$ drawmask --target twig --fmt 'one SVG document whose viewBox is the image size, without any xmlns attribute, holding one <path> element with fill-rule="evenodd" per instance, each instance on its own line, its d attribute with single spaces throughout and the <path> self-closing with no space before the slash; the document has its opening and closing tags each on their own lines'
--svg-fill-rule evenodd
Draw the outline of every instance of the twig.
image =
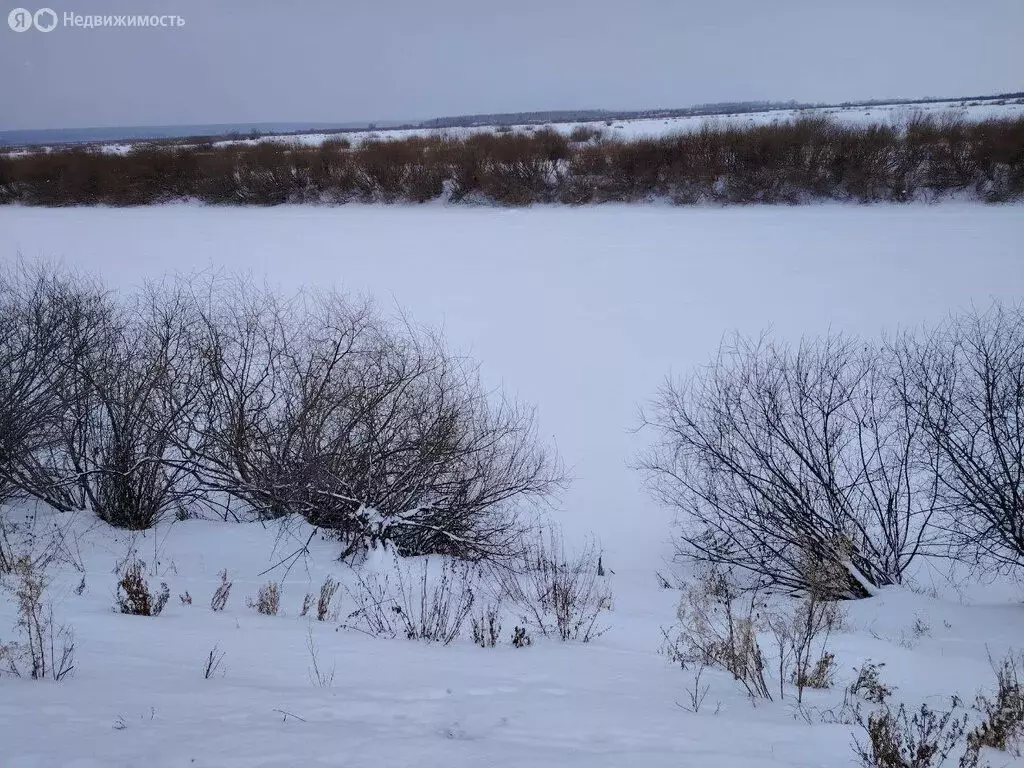
<svg viewBox="0 0 1024 768">
<path fill-rule="evenodd" d="M 280 713 L 284 716 L 283 721 L 287 721 L 287 717 L 291 717 L 302 722 L 307 722 L 305 719 L 282 709 L 274 708 L 272 711 Z"/>
</svg>

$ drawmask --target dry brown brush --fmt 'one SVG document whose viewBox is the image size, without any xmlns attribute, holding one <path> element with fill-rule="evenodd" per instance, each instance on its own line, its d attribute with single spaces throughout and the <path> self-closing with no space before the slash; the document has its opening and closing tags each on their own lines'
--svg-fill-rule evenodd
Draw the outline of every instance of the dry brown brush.
<svg viewBox="0 0 1024 768">
<path fill-rule="evenodd" d="M 353 147 L 347 140 L 330 140 L 313 147 L 279 141 L 248 143 L 143 143 L 126 154 L 102 153 L 81 148 L 0 155 L 0 203 L 58 206 L 103 204 L 128 206 L 191 198 L 213 204 L 273 205 L 289 202 L 421 202 L 446 196 L 452 201 L 485 201 L 507 205 L 559 202 L 631 201 L 657 197 L 680 203 L 799 203 L 813 200 L 904 201 L 960 194 L 995 203 L 1024 195 L 1024 118 L 1004 118 L 968 123 L 954 114 L 938 117 L 917 112 L 902 125 L 843 125 L 818 116 L 761 126 L 707 125 L 689 133 L 629 140 L 605 139 L 594 127 L 578 126 L 568 137 L 550 128 L 527 132 L 486 132 L 458 138 L 442 135 L 418 136 L 395 140 L 369 139 Z"/>
</svg>

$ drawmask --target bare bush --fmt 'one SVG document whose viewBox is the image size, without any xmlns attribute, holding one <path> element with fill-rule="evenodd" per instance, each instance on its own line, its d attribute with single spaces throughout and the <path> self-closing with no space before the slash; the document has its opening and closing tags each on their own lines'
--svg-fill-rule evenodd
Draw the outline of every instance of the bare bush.
<svg viewBox="0 0 1024 768">
<path fill-rule="evenodd" d="M 777 655 L 780 698 L 784 698 L 784 682 L 788 679 L 797 688 L 797 703 L 802 705 L 805 688 L 823 689 L 831 687 L 833 682 L 835 656 L 826 649 L 832 634 L 841 624 L 842 616 L 838 604 L 827 597 L 835 592 L 830 575 L 818 571 L 810 573 L 806 578 L 809 587 L 798 604 L 789 611 L 766 612 L 764 620 L 775 640 Z M 809 563 L 805 568 L 813 568 Z"/>
<path fill-rule="evenodd" d="M 667 657 L 685 669 L 690 665 L 719 667 L 730 673 L 752 698 L 773 699 L 766 657 L 758 640 L 759 618 L 764 607 L 757 591 L 744 593 L 726 574 L 712 570 L 703 579 L 685 589 L 677 610 L 678 627 L 676 636 L 665 633 Z"/>
<path fill-rule="evenodd" d="M 186 505 L 195 500 L 197 488 L 191 466 L 183 460 L 176 446 L 191 441 L 191 418 L 198 395 L 199 359 L 195 356 L 194 317 L 189 311 L 187 295 L 179 286 L 150 285 L 127 305 L 111 307 L 107 338 L 95 357 L 82 359 L 75 375 L 83 383 L 83 393 L 68 404 L 76 424 L 85 434 L 77 440 L 66 440 L 64 450 L 81 478 L 80 485 L 85 505 L 108 523 L 130 529 L 149 529 L 169 513 L 184 517 Z"/>
<path fill-rule="evenodd" d="M 516 648 L 522 648 L 532 646 L 532 639 L 525 627 L 516 626 L 513 631 L 510 642 Z"/>
<path fill-rule="evenodd" d="M 501 619 L 501 608 L 500 603 L 488 603 L 483 605 L 474 614 L 471 619 L 473 640 L 475 644 L 483 648 L 495 648 L 499 642 L 502 628 Z"/>
<path fill-rule="evenodd" d="M 1024 303 L 1006 307 L 997 304 L 987 311 L 955 317 L 921 341 L 905 340 L 917 368 L 907 397 L 914 411 L 922 417 L 928 440 L 923 453 L 934 463 L 948 531 L 952 534 L 955 554 L 998 569 L 1024 564 L 1024 441 Z"/>
<path fill-rule="evenodd" d="M 151 592 L 146 576 L 145 563 L 134 559 L 128 561 L 120 571 L 117 592 L 117 606 L 122 614 L 145 616 L 159 616 L 170 598 L 170 591 L 167 583 L 161 583 L 159 591 Z"/>
<path fill-rule="evenodd" d="M 397 637 L 449 644 L 459 637 L 475 602 L 474 577 L 470 564 L 442 560 L 439 567 L 432 569 L 428 558 L 423 560 L 416 572 L 410 567 L 403 567 L 396 559 L 391 569 L 382 575 L 373 573 L 358 576 L 358 587 L 349 593 L 357 608 L 347 616 L 345 627 L 358 629 L 374 636 Z"/>
<path fill-rule="evenodd" d="M 996 678 L 996 690 L 992 696 L 979 694 L 975 701 L 974 709 L 980 716 L 981 722 L 967 734 L 967 742 L 970 749 L 977 753 L 985 747 L 1011 753 L 1020 758 L 1024 747 L 1024 687 L 1021 682 L 1020 671 L 1024 664 L 1024 659 L 1016 657 L 1012 652 L 998 663 L 992 662 Z"/>
<path fill-rule="evenodd" d="M 211 599 L 211 609 L 215 612 L 220 612 L 224 610 L 228 601 L 233 583 L 229 580 L 226 568 L 219 573 L 220 583 L 217 587 Z"/>
<path fill-rule="evenodd" d="M 968 719 L 967 714 L 959 714 L 962 703 L 954 696 L 947 711 L 934 710 L 925 703 L 911 715 L 902 703 L 895 711 L 885 707 L 868 715 L 867 719 L 859 718 L 859 725 L 866 732 L 867 742 L 855 741 L 854 752 L 864 768 L 936 768 L 943 765 L 960 745 L 966 732 Z M 977 755 L 967 751 L 963 752 L 959 762 L 960 768 L 970 768 L 977 765 Z"/>
<path fill-rule="evenodd" d="M 334 598 L 340 586 L 332 577 L 328 576 L 320 587 L 319 597 L 317 601 L 317 620 L 323 622 L 331 618 L 335 612 L 331 609 Z M 308 610 L 304 602 L 304 612 Z"/>
<path fill-rule="evenodd" d="M 829 638 L 842 619 L 837 604 L 824 598 L 821 593 L 809 592 L 799 601 L 787 608 L 783 606 L 772 607 L 757 584 L 743 585 L 729 572 L 711 567 L 693 583 L 685 586 L 677 611 L 677 624 L 673 633 L 665 632 L 665 651 L 669 659 L 684 668 L 714 666 L 729 672 L 751 698 L 785 698 L 787 683 L 795 686 L 797 703 L 802 705 L 805 688 L 826 688 L 832 686 L 835 657 L 828 649 Z"/>
<path fill-rule="evenodd" d="M 56 624 L 52 607 L 43 600 L 48 585 L 45 573 L 29 556 L 21 555 L 16 559 L 11 572 L 16 580 L 11 589 L 17 605 L 15 629 L 21 639 L 0 645 L 0 664 L 4 664 L 10 673 L 20 677 L 24 674 L 34 680 L 51 679 L 58 683 L 73 673 L 75 666 L 75 647 L 74 634 L 69 626 Z"/>
<path fill-rule="evenodd" d="M 560 532 L 552 527 L 537 533 L 524 555 L 522 567 L 517 572 L 502 570 L 496 572 L 502 592 L 523 614 L 523 621 L 542 635 L 569 641 L 588 642 L 601 636 L 606 630 L 600 623 L 601 612 L 610 607 L 612 595 L 608 579 L 597 575 L 599 554 L 591 542 L 574 557 L 567 556 Z"/>
<path fill-rule="evenodd" d="M 892 690 L 878 683 L 877 665 L 866 665 L 848 692 L 864 689 L 866 698 L 882 705 L 864 717 L 860 705 L 846 706 L 850 721 L 861 728 L 867 736 L 866 742 L 855 740 L 854 749 L 861 764 L 867 768 L 929 768 L 943 765 L 958 752 L 957 764 L 962 768 L 978 768 L 984 749 L 1000 750 L 1019 756 L 1021 752 L 1021 739 L 1024 734 L 1024 693 L 1019 680 L 1019 660 L 1011 653 L 1000 662 L 992 664 L 996 679 L 996 689 L 993 696 L 979 694 L 972 709 L 980 720 L 970 729 L 971 717 L 957 696 L 953 696 L 949 710 L 934 710 L 925 703 L 911 715 L 902 703 L 895 711 L 885 703 Z"/>
<path fill-rule="evenodd" d="M 805 688 L 825 689 L 832 687 L 833 681 L 835 655 L 827 651 L 811 666 L 805 669 L 798 669 L 794 671 L 793 683 L 798 687 L 798 702 Z"/>
<path fill-rule="evenodd" d="M 209 652 L 203 666 L 204 679 L 209 679 L 222 670 L 223 661 L 225 656 L 224 652 L 220 651 L 218 645 L 215 645 Z"/>
<path fill-rule="evenodd" d="M 703 683 L 703 676 L 709 665 L 703 662 L 698 662 L 694 667 L 693 682 L 691 687 L 686 690 L 689 701 L 689 706 L 681 705 L 678 706 L 694 714 L 699 713 L 710 691 L 710 684 Z"/>
<path fill-rule="evenodd" d="M 570 142 L 584 143 L 601 137 L 602 133 L 600 129 L 589 125 L 578 125 L 573 128 L 569 135 Z"/>
<path fill-rule="evenodd" d="M 139 205 L 194 198 L 208 203 L 274 205 L 288 202 L 419 201 L 441 197 L 448 188 L 452 202 L 486 200 L 511 206 L 562 200 L 574 188 L 591 188 L 595 200 L 636 200 L 659 196 L 680 203 L 803 203 L 811 200 L 906 201 L 958 194 L 992 202 L 1018 199 L 1024 192 L 1024 164 L 1018 151 L 1024 140 L 1024 119 L 1008 118 L 971 123 L 917 113 L 901 125 L 851 125 L 814 117 L 763 125 L 707 125 L 699 130 L 659 137 L 594 142 L 596 126 L 578 125 L 567 138 L 547 126 L 518 132 L 504 129 L 460 137 L 414 136 L 388 141 L 372 135 L 354 149 L 343 136 L 313 148 L 272 141 L 253 145 L 198 143 L 194 146 L 150 143 L 124 155 L 78 148 L 0 157 L 0 203 L 39 205 Z"/>
<path fill-rule="evenodd" d="M 92 282 L 50 266 L 19 261 L 5 266 L 0 274 L 0 483 L 7 492 L 37 498 L 61 511 L 83 507 L 83 501 L 52 459 L 61 457 L 62 428 L 66 423 L 66 396 L 77 389 L 72 383 L 76 361 L 94 346 L 95 337 L 88 327 L 102 327 L 94 307 L 103 299 Z"/>
<path fill-rule="evenodd" d="M 307 648 L 310 658 L 309 676 L 312 683 L 316 686 L 322 688 L 328 688 L 332 686 L 334 680 L 336 667 L 332 666 L 329 670 L 321 664 L 319 649 L 315 641 L 311 626 L 307 633 Z"/>
<path fill-rule="evenodd" d="M 936 510 L 934 472 L 916 464 L 916 449 L 922 436 L 922 420 L 904 399 L 904 361 L 884 350 L 839 337 L 803 342 L 795 349 L 763 339 L 753 341 L 736 336 L 723 345 L 716 360 L 685 382 L 666 382 L 645 417 L 645 424 L 658 432 L 658 443 L 639 463 L 656 498 L 679 513 L 680 557 L 739 568 L 777 587 L 797 591 L 807 590 L 807 563 L 830 574 L 828 597 L 857 598 L 869 596 L 877 587 L 901 582 L 909 564 L 932 543 L 933 531 L 929 524 Z"/>
<path fill-rule="evenodd" d="M 210 288 L 214 295 L 228 295 L 227 301 L 204 301 L 203 355 L 209 365 L 198 444 L 187 446 L 211 488 L 244 501 L 262 518 L 299 514 L 315 525 L 336 532 L 350 555 L 386 541 L 395 544 L 403 554 L 441 553 L 470 558 L 502 557 L 519 531 L 512 504 L 545 497 L 562 483 L 557 459 L 537 444 L 532 414 L 512 403 L 496 403 L 481 387 L 474 371 L 447 353 L 437 337 L 404 323 L 387 323 L 370 306 L 330 292 L 285 299 L 243 283 Z"/>
<path fill-rule="evenodd" d="M 24 397 L 26 407 L 3 426 L 4 445 L 0 445 L 0 478 L 22 495 L 35 497 L 62 511 L 90 509 L 110 524 L 133 529 L 149 528 L 166 513 L 180 510 L 194 488 L 191 476 L 173 448 L 190 421 L 197 365 L 189 338 L 191 320 L 181 293 L 166 286 L 150 285 L 128 302 L 118 303 L 98 281 L 59 268 L 22 266 L 3 275 L 5 300 L 0 308 L 0 323 L 10 330 L 0 347 L 0 415 L 10 397 Z"/>
<path fill-rule="evenodd" d="M 264 615 L 273 616 L 278 615 L 280 608 L 280 596 L 279 585 L 275 582 L 269 582 L 260 588 L 256 599 L 248 599 L 247 603 L 249 607 Z"/>
<path fill-rule="evenodd" d="M 370 305 L 329 291 L 284 297 L 240 279 L 186 278 L 149 285 L 126 299 L 116 297 L 97 281 L 61 269 L 20 264 L 0 276 L 0 493 L 35 497 L 62 511 L 88 509 L 115 526 L 144 530 L 169 515 L 182 519 L 215 510 L 228 517 L 282 518 L 296 514 L 341 538 L 348 556 L 387 542 L 405 555 L 437 553 L 471 559 L 507 558 L 522 530 L 517 511 L 522 502 L 544 500 L 565 482 L 557 457 L 538 442 L 532 411 L 484 389 L 473 364 L 449 353 L 439 337 L 402 319 L 387 320 Z"/>
<path fill-rule="evenodd" d="M 348 629 L 354 629 L 375 637 L 396 638 L 399 633 L 397 614 L 400 609 L 394 598 L 392 583 L 392 574 L 362 573 L 356 572 L 356 587 L 346 587 L 346 593 L 355 607 L 346 617 L 342 627 Z"/>
<path fill-rule="evenodd" d="M 306 617 L 312 607 L 315 599 L 311 593 L 306 593 L 304 597 L 299 616 L 302 617 Z"/>
<path fill-rule="evenodd" d="M 885 666 L 884 663 L 873 663 L 869 660 L 856 670 L 857 675 L 853 682 L 848 686 L 847 691 L 853 696 L 859 696 L 872 703 L 885 705 L 896 688 L 882 682 L 880 674 L 881 668 Z"/>
<path fill-rule="evenodd" d="M 416 639 L 437 642 L 447 645 L 459 638 L 475 601 L 474 580 L 469 563 L 456 564 L 447 559 L 443 560 L 437 576 L 432 578 L 429 559 L 424 559 L 418 576 L 407 572 L 407 578 L 398 579 L 399 604 L 399 615 L 403 623 L 405 635 L 408 639 Z"/>
</svg>

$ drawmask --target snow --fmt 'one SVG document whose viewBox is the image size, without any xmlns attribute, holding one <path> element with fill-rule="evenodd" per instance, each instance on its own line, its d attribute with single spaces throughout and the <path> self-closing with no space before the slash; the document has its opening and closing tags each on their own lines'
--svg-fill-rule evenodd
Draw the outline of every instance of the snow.
<svg viewBox="0 0 1024 768">
<path fill-rule="evenodd" d="M 352 587 L 353 571 L 336 562 L 337 545 L 315 537 L 309 557 L 283 579 L 280 616 L 261 616 L 245 605 L 267 579 L 282 579 L 282 571 L 258 575 L 308 536 L 301 526 L 286 534 L 276 525 L 183 521 L 133 536 L 78 517 L 39 513 L 38 528 L 59 526 L 84 569 L 56 569 L 50 591 L 59 620 L 73 625 L 78 648 L 76 673 L 61 683 L 0 678 L 0 740 L 5 768 L 254 767 L 373 765 L 388 766 L 721 766 L 845 766 L 851 764 L 851 728 L 818 722 L 817 714 L 838 704 L 855 668 L 868 659 L 886 662 L 882 678 L 912 705 L 926 699 L 936 706 L 955 690 L 969 697 L 992 678 L 986 655 L 999 656 L 1024 637 L 1024 613 L 1018 604 L 965 605 L 893 588 L 849 607 L 844 627 L 831 644 L 840 662 L 836 689 L 811 692 L 805 706 L 815 719 L 807 725 L 791 700 L 753 706 L 727 674 L 707 672 L 708 698 L 698 714 L 683 711 L 691 677 L 658 654 L 661 626 L 671 623 L 676 592 L 658 589 L 649 570 L 625 568 L 608 577 L 615 591 L 614 609 L 604 615 L 608 633 L 588 645 L 536 638 L 533 646 L 517 650 L 506 643 L 513 621 L 506 619 L 502 646 L 483 650 L 464 638 L 446 647 L 401 639 L 381 639 L 298 615 L 303 593 L 314 591 L 328 573 Z M 173 597 L 160 617 L 124 616 L 113 611 L 117 564 L 132 551 L 152 567 L 151 582 L 167 581 Z M 223 568 L 234 582 L 226 610 L 215 614 L 208 605 Z M 311 679 L 310 635 L 317 650 L 319 667 L 335 677 L 322 688 Z M 215 646 L 224 654 L 223 664 L 209 680 L 202 674 L 207 655 Z M 13 625 L 13 604 L 0 602 L 0 628 Z M 342 619 L 353 605 L 344 590 L 339 605 Z M 186 589 L 194 600 L 189 606 L 177 599 Z M 1001 765 L 1024 765 L 1000 754 Z M 73 590 L 84 577 L 86 588 L 80 596 Z M 914 633 L 915 618 L 928 629 Z M 380 568 L 384 555 L 370 561 Z"/>
<path fill-rule="evenodd" d="M 646 564 L 665 555 L 669 518 L 649 500 L 628 463 L 647 438 L 630 433 L 637 426 L 637 408 L 671 372 L 682 374 L 708 361 L 726 331 L 756 334 L 772 326 L 784 339 L 834 330 L 870 334 L 935 320 L 956 308 L 1024 295 L 1022 207 L 948 203 L 939 205 L 881 206 L 817 205 L 788 208 L 676 208 L 669 206 L 612 206 L 515 210 L 448 206 L 220 208 L 179 205 L 134 209 L 0 207 L 0 257 L 57 258 L 102 274 L 113 286 L 127 287 L 167 272 L 214 268 L 250 272 L 290 290 L 303 285 L 335 285 L 408 311 L 415 321 L 443 328 L 451 345 L 481 361 L 485 380 L 537 405 L 541 434 L 555 441 L 576 480 L 557 506 L 570 534 L 595 533 L 612 558 Z"/>
<path fill-rule="evenodd" d="M 669 372 L 683 373 L 708 360 L 725 330 L 757 333 L 770 326 L 783 339 L 832 330 L 871 334 L 932 321 L 957 308 L 1024 296 L 1022 206 L 945 205 L 682 208 L 656 205 L 514 210 L 446 206 L 221 208 L 179 205 L 134 209 L 0 207 L 0 258 L 52 258 L 99 273 L 120 290 L 168 272 L 216 269 L 251 272 L 285 288 L 333 284 L 408 311 L 414 320 L 443 328 L 452 345 L 482 361 L 484 378 L 537 405 L 541 432 L 555 441 L 577 480 L 551 511 L 573 542 L 592 532 L 600 541 L 615 597 L 606 635 L 587 645 L 540 639 L 529 649 L 479 649 L 466 639 L 445 647 L 400 639 L 385 640 L 298 617 L 300 599 L 329 573 L 352 586 L 350 567 L 335 562 L 338 545 L 315 537 L 311 554 L 283 583 L 282 616 L 261 617 L 244 604 L 269 577 L 259 574 L 305 541 L 308 531 L 192 520 L 133 536 L 78 517 L 40 512 L 36 525 L 66 527 L 85 572 L 58 567 L 51 590 L 58 620 L 74 626 L 79 649 L 76 674 L 60 684 L 0 678 L 0 760 L 4 768 L 387 766 L 844 766 L 852 764 L 850 727 L 804 722 L 789 701 L 751 705 L 727 675 L 709 672 L 709 700 L 698 715 L 680 709 L 693 678 L 658 655 L 662 628 L 672 622 L 677 594 L 658 588 L 654 575 L 670 552 L 670 516 L 650 502 L 628 462 L 646 438 L 633 433 L 637 407 Z M 884 677 L 912 707 L 957 693 L 969 700 L 993 678 L 987 661 L 1024 644 L 1020 585 L 1008 582 L 950 587 L 941 566 L 917 574 L 922 586 L 936 585 L 935 597 L 895 588 L 849 606 L 846 624 L 833 643 L 839 667 L 838 687 L 810 696 L 814 712 L 837 705 L 854 668 L 868 658 L 886 663 Z M 148 619 L 112 613 L 116 564 L 133 548 L 168 583 L 173 597 L 163 616 Z M 308 631 L 335 683 L 322 689 L 309 681 Z M 208 601 L 224 567 L 235 581 L 227 611 L 213 614 Z M 223 674 L 203 680 L 202 663 L 215 643 L 226 654 Z M 14 606 L 1 600 L 0 641 L 10 638 Z M 176 598 L 187 589 L 195 600 L 189 607 Z M 997 765 L 1023 765 L 1001 754 Z M 85 593 L 73 593 L 84 574 Z"/>
<path fill-rule="evenodd" d="M 697 130 L 704 127 L 771 125 L 808 117 L 826 117 L 842 124 L 859 125 L 878 123 L 902 125 L 914 113 L 937 116 L 954 115 L 971 122 L 998 117 L 1018 117 L 1024 115 L 1024 104 L 980 103 L 972 107 L 973 102 L 937 102 L 932 104 L 908 105 L 904 104 L 882 105 L 866 108 L 829 107 L 700 116 L 614 120 L 610 127 L 604 121 L 553 123 L 546 126 L 510 126 L 512 131 L 520 132 L 549 127 L 567 136 L 578 126 L 595 127 L 607 136 L 625 140 L 656 137 Z M 269 136 L 256 139 L 230 140 L 220 141 L 217 145 L 240 144 L 253 144 L 265 141 L 276 141 L 304 146 L 317 146 L 329 139 L 346 138 L 355 145 L 370 138 L 392 140 L 441 134 L 456 137 L 463 137 L 477 133 L 495 131 L 494 125 L 437 129 L 402 129 L 332 134 L 319 133 L 290 136 Z M 123 147 L 110 151 L 123 151 Z"/>
<path fill-rule="evenodd" d="M 1023 100 L 978 102 L 968 100 L 914 104 L 890 104 L 867 107 L 833 107 L 788 109 L 743 113 L 728 113 L 700 116 L 612 120 L 610 126 L 604 121 L 553 123 L 546 125 L 523 125 L 507 126 L 510 131 L 523 132 L 548 127 L 568 136 L 578 126 L 596 127 L 607 137 L 622 139 L 650 138 L 697 130 L 704 127 L 771 125 L 808 117 L 826 117 L 842 124 L 854 125 L 877 124 L 903 125 L 911 115 L 956 116 L 971 123 L 994 118 L 1015 118 L 1024 116 Z M 276 142 L 301 146 L 318 146 L 326 140 L 347 139 L 354 145 L 371 139 L 400 140 L 416 136 L 444 135 L 459 138 L 478 133 L 495 132 L 495 126 L 395 129 L 288 135 L 268 135 L 253 139 L 227 139 L 215 142 L 215 146 L 250 145 L 265 142 Z M 107 153 L 124 154 L 137 145 L 130 142 L 102 144 L 101 150 Z"/>
</svg>

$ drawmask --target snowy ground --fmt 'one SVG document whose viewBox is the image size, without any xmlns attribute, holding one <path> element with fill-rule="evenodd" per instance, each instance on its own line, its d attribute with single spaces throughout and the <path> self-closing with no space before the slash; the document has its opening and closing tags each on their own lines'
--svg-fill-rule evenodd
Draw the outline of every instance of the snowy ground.
<svg viewBox="0 0 1024 768">
<path fill-rule="evenodd" d="M 1008 103 L 951 101 L 926 104 L 897 104 L 866 107 L 829 107 L 699 116 L 621 120 L 588 122 L 553 123 L 547 126 L 568 136 L 577 126 L 597 127 L 606 137 L 626 140 L 655 137 L 697 130 L 705 126 L 748 126 L 777 124 L 808 117 L 826 117 L 840 123 L 858 125 L 869 124 L 902 125 L 915 113 L 934 116 L 954 116 L 973 122 L 994 118 L 1012 118 L 1024 115 L 1024 103 Z M 270 136 L 254 139 L 218 142 L 218 144 L 252 144 L 264 141 L 277 141 L 315 147 L 327 139 L 344 137 L 356 144 L 369 138 L 397 140 L 410 137 L 441 134 L 458 137 L 495 130 L 493 125 L 435 130 L 421 129 L 388 130 L 331 134 L 308 134 L 292 136 Z M 106 145 L 104 152 L 125 152 L 131 145 Z M 535 130 L 542 126 L 510 126 L 516 132 Z"/>
<path fill-rule="evenodd" d="M 416 321 L 443 328 L 451 344 L 481 361 L 486 379 L 537 405 L 542 433 L 554 440 L 577 479 L 558 506 L 570 532 L 595 532 L 614 561 L 646 564 L 665 555 L 669 518 L 648 501 L 627 463 L 645 439 L 632 434 L 638 404 L 651 395 L 669 372 L 682 374 L 706 362 L 727 330 L 756 334 L 770 327 L 786 339 L 833 330 L 871 334 L 935 320 L 957 308 L 1024 296 L 1024 216 L 1022 207 L 951 203 L 931 206 L 823 206 L 681 209 L 668 206 L 612 206 L 516 210 L 443 206 L 216 208 L 181 205 L 135 209 L 0 207 L 0 256 L 58 259 L 99 272 L 114 286 L 130 286 L 172 270 L 221 269 L 249 271 L 291 290 L 301 285 L 336 285 L 408 311 Z"/>
<path fill-rule="evenodd" d="M 742 113 L 729 113 L 701 116 L 582 122 L 553 123 L 546 126 L 534 125 L 508 126 L 509 131 L 524 132 L 546 127 L 567 135 L 580 125 L 599 129 L 605 137 L 625 140 L 655 137 L 696 130 L 704 126 L 750 126 L 782 123 L 805 117 L 825 117 L 844 124 L 864 124 L 903 125 L 911 115 L 954 116 L 972 122 L 995 118 L 1015 118 L 1024 115 L 1024 100 L 978 102 L 969 100 L 922 104 L 892 104 L 867 107 L 829 107 Z M 363 131 L 264 136 L 256 139 L 233 139 L 216 142 L 216 146 L 249 145 L 264 142 L 277 142 L 307 146 L 318 146 L 326 140 L 346 139 L 355 145 L 370 139 L 399 140 L 415 136 L 443 135 L 457 137 L 494 132 L 494 125 L 437 129 L 383 129 L 375 131 Z M 112 142 L 99 145 L 102 152 L 122 154 L 139 145 L 133 142 Z M 11 156 L 27 154 L 25 149 L 7 153 Z"/>
<path fill-rule="evenodd" d="M 0 678 L 0 764 L 5 768 L 381 766 L 851 766 L 849 727 L 804 723 L 786 702 L 752 707 L 725 675 L 711 675 L 707 708 L 695 716 L 679 708 L 691 679 L 658 655 L 660 627 L 672 622 L 675 594 L 658 588 L 653 573 L 668 553 L 669 517 L 647 500 L 627 463 L 644 438 L 631 434 L 637 406 L 670 371 L 684 372 L 708 359 L 725 330 L 756 333 L 770 326 L 785 339 L 834 330 L 871 334 L 934 320 L 962 306 L 1024 296 L 1024 217 L 1020 206 L 940 205 L 685 209 L 659 206 L 513 210 L 427 206 L 242 209 L 178 205 L 138 209 L 0 209 L 0 257 L 54 258 L 101 273 L 114 286 L 126 287 L 167 272 L 210 268 L 248 271 L 287 287 L 334 284 L 407 309 L 418 322 L 443 326 L 452 345 L 482 360 L 484 376 L 538 405 L 541 429 L 555 440 L 577 479 L 554 511 L 573 540 L 593 531 L 602 544 L 615 598 L 604 637 L 586 646 L 543 641 L 528 649 L 479 649 L 465 639 L 448 647 L 374 638 L 313 622 L 321 663 L 335 668 L 334 686 L 321 688 L 310 683 L 306 620 L 297 617 L 302 595 L 330 572 L 351 583 L 351 572 L 334 561 L 335 545 L 317 541 L 306 569 L 294 569 L 284 584 L 283 616 L 262 618 L 244 605 L 267 577 L 257 575 L 295 546 L 274 529 L 190 521 L 138 538 L 69 520 L 87 585 L 82 596 L 73 593 L 83 574 L 67 566 L 53 573 L 57 618 L 74 625 L 79 645 L 78 671 L 60 686 Z M 846 629 L 834 641 L 842 685 L 865 658 L 887 662 L 885 676 L 908 702 L 940 704 L 953 691 L 968 697 L 991 682 L 987 658 L 1024 645 L 1023 589 L 1013 583 L 952 589 L 938 572 L 924 571 L 918 578 L 936 597 L 895 589 L 850 606 Z M 113 614 L 114 565 L 133 546 L 175 595 L 164 616 L 150 619 Z M 223 567 L 235 578 L 231 602 L 223 614 L 211 613 L 208 600 Z M 224 674 L 204 681 L 201 665 L 215 643 L 226 653 Z M 0 640 L 10 636 L 13 608 L 0 602 Z M 839 688 L 811 697 L 815 709 L 835 705 Z M 175 597 L 187 588 L 196 601 L 185 607 Z M 56 521 L 42 512 L 41 530 Z"/>
<path fill-rule="evenodd" d="M 538 638 L 532 647 L 518 650 L 508 645 L 509 619 L 501 648 L 481 649 L 465 638 L 445 647 L 401 639 L 379 639 L 298 616 L 301 599 L 329 573 L 351 586 L 352 572 L 335 562 L 336 544 L 316 541 L 310 558 L 284 579 L 281 616 L 260 616 L 245 605 L 269 576 L 257 576 L 297 543 L 272 527 L 188 521 L 135 537 L 86 523 L 83 515 L 78 521 L 56 518 L 84 570 L 57 570 L 51 591 L 59 620 L 73 625 L 78 647 L 76 672 L 62 683 L 0 678 L 0 747 L 4 768 L 231 768 L 291 768 L 295 766 L 669 766 L 694 765 L 725 768 L 852 765 L 851 727 L 818 722 L 822 711 L 837 705 L 855 667 L 869 659 L 886 662 L 883 679 L 914 707 L 922 701 L 941 707 L 954 690 L 969 697 L 992 681 L 986 654 L 999 656 L 1024 638 L 1024 614 L 1019 603 L 963 604 L 895 589 L 849 607 L 844 629 L 831 644 L 839 662 L 836 688 L 808 694 L 809 725 L 790 701 L 752 705 L 727 674 L 707 672 L 708 696 L 698 714 L 683 710 L 693 678 L 657 654 L 661 625 L 671 622 L 676 593 L 658 588 L 649 570 L 623 568 L 608 578 L 615 592 L 614 610 L 603 614 L 607 633 L 588 646 Z M 167 581 L 173 596 L 163 615 L 153 618 L 114 614 L 115 565 L 132 550 L 157 569 L 153 581 Z M 227 569 L 234 582 L 227 609 L 217 614 L 208 607 L 220 569 Z M 313 682 L 308 644 L 311 631 L 321 669 L 334 677 L 323 688 Z M 209 679 L 203 678 L 206 656 L 215 646 L 224 654 L 222 667 Z M 0 603 L 0 628 L 13 625 L 13 605 Z M 343 618 L 353 605 L 344 591 L 339 606 Z M 1000 754 L 994 765 L 1024 765 Z M 194 603 L 184 606 L 177 596 L 188 590 Z M 44 514 L 36 524 L 45 528 L 53 519 Z M 85 579 L 83 595 L 73 590 Z"/>
</svg>

